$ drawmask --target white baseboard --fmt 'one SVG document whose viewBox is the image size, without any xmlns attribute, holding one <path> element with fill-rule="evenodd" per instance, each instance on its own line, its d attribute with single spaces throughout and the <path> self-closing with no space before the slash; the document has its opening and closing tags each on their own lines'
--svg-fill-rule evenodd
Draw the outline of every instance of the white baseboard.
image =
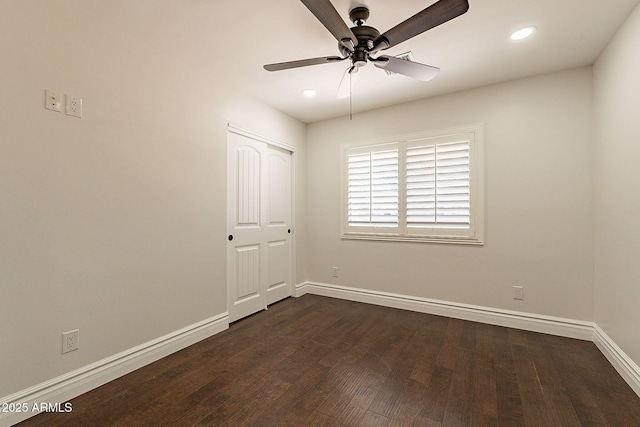
<svg viewBox="0 0 640 427">
<path fill-rule="evenodd" d="M 26 404 L 27 412 L 8 412 L 0 413 L 0 426 L 10 426 L 39 413 L 32 410 L 33 406 L 42 402 L 53 403 L 62 403 L 89 391 L 117 378 L 227 329 L 229 325 L 229 314 L 225 312 L 217 316 L 201 321 L 166 335 L 81 368 L 37 385 L 0 399 L 0 409 L 6 404 Z"/>
<path fill-rule="evenodd" d="M 425 298 L 334 285 L 314 282 L 305 282 L 296 286 L 296 297 L 307 293 L 344 299 L 448 317 L 550 334 L 579 339 L 592 340 L 593 336 L 593 323 L 591 322 L 527 313 Z"/>
<path fill-rule="evenodd" d="M 537 332 L 578 339 L 593 341 L 596 345 L 631 388 L 640 396 L 640 367 L 624 353 L 622 349 L 596 324 L 591 322 L 506 310 L 410 296 L 307 281 L 297 285 L 295 289 L 295 296 L 299 297 L 307 293 L 396 308 L 454 318 Z"/>
<path fill-rule="evenodd" d="M 630 358 L 626 354 L 597 324 L 594 324 L 594 337 L 593 341 L 603 354 L 639 397 L 640 395 L 640 367 Z"/>
</svg>

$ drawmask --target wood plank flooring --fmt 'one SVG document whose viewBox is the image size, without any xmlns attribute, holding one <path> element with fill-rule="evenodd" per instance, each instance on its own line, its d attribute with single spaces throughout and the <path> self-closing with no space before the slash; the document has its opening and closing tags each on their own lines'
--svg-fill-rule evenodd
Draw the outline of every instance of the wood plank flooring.
<svg viewBox="0 0 640 427">
<path fill-rule="evenodd" d="M 268 310 L 232 324 L 230 329 L 116 380 L 72 400 L 72 413 L 42 414 L 18 424 L 25 426 L 347 426 L 640 426 L 640 399 L 621 378 L 593 343 L 442 317 L 311 295 L 291 298 L 270 306 Z"/>
</svg>

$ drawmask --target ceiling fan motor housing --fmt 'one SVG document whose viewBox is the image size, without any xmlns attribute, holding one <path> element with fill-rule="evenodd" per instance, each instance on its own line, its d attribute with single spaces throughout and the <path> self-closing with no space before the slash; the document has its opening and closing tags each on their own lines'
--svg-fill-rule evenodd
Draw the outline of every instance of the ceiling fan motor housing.
<svg viewBox="0 0 640 427">
<path fill-rule="evenodd" d="M 372 48 L 374 40 L 379 37 L 380 34 L 378 30 L 369 26 L 363 25 L 366 20 L 369 16 L 369 10 L 364 7 L 356 7 L 350 11 L 349 16 L 356 26 L 352 27 L 351 30 L 357 39 L 358 43 L 353 52 L 350 52 L 346 47 L 339 43 L 339 49 L 344 57 L 351 57 L 353 66 L 360 67 L 365 66 L 369 57 L 369 50 Z"/>
</svg>

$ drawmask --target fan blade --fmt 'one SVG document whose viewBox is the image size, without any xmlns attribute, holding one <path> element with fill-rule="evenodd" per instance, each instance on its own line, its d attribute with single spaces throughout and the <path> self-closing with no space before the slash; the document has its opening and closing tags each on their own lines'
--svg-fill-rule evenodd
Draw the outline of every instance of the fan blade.
<svg viewBox="0 0 640 427">
<path fill-rule="evenodd" d="M 352 91 L 357 79 L 359 67 L 351 66 L 345 71 L 339 85 L 336 97 L 336 99 L 341 99 L 349 97 Z"/>
<path fill-rule="evenodd" d="M 412 61 L 384 55 L 372 60 L 375 66 L 382 69 L 424 81 L 428 81 L 436 77 L 441 69 L 438 68 Z"/>
<path fill-rule="evenodd" d="M 333 6 L 329 0 L 301 0 L 302 2 L 330 32 L 333 36 L 351 52 L 353 52 L 355 47 L 358 43 L 357 39 Z"/>
<path fill-rule="evenodd" d="M 411 38 L 446 22 L 467 12 L 469 5 L 468 0 L 440 0 L 387 31 L 378 37 L 374 42 L 371 52 L 395 46 Z"/>
<path fill-rule="evenodd" d="M 264 69 L 268 71 L 277 71 L 295 68 L 328 63 L 336 62 L 344 60 L 345 58 L 334 56 L 328 57 L 323 57 L 301 60 L 270 64 L 264 65 Z"/>
</svg>

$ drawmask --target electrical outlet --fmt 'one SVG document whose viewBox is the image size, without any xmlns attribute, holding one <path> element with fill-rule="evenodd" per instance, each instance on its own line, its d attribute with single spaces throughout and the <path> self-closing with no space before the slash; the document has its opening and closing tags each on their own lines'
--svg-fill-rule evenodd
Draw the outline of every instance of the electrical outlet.
<svg viewBox="0 0 640 427">
<path fill-rule="evenodd" d="M 523 300 L 524 298 L 524 290 L 523 286 L 513 286 L 513 288 L 514 294 L 513 299 L 518 300 Z"/>
<path fill-rule="evenodd" d="M 75 330 L 66 332 L 62 334 L 62 354 L 67 353 L 79 349 L 79 330 L 77 329 Z"/>
<path fill-rule="evenodd" d="M 338 275 L 338 267 L 332 267 L 332 277 L 336 277 L 337 279 Z"/>
<path fill-rule="evenodd" d="M 66 97 L 66 111 L 65 109 L 66 114 L 78 118 L 82 118 L 82 98 L 77 97 L 68 95 Z"/>
<path fill-rule="evenodd" d="M 49 90 L 45 90 L 45 108 L 49 110 L 57 112 L 61 112 L 61 93 Z"/>
</svg>

